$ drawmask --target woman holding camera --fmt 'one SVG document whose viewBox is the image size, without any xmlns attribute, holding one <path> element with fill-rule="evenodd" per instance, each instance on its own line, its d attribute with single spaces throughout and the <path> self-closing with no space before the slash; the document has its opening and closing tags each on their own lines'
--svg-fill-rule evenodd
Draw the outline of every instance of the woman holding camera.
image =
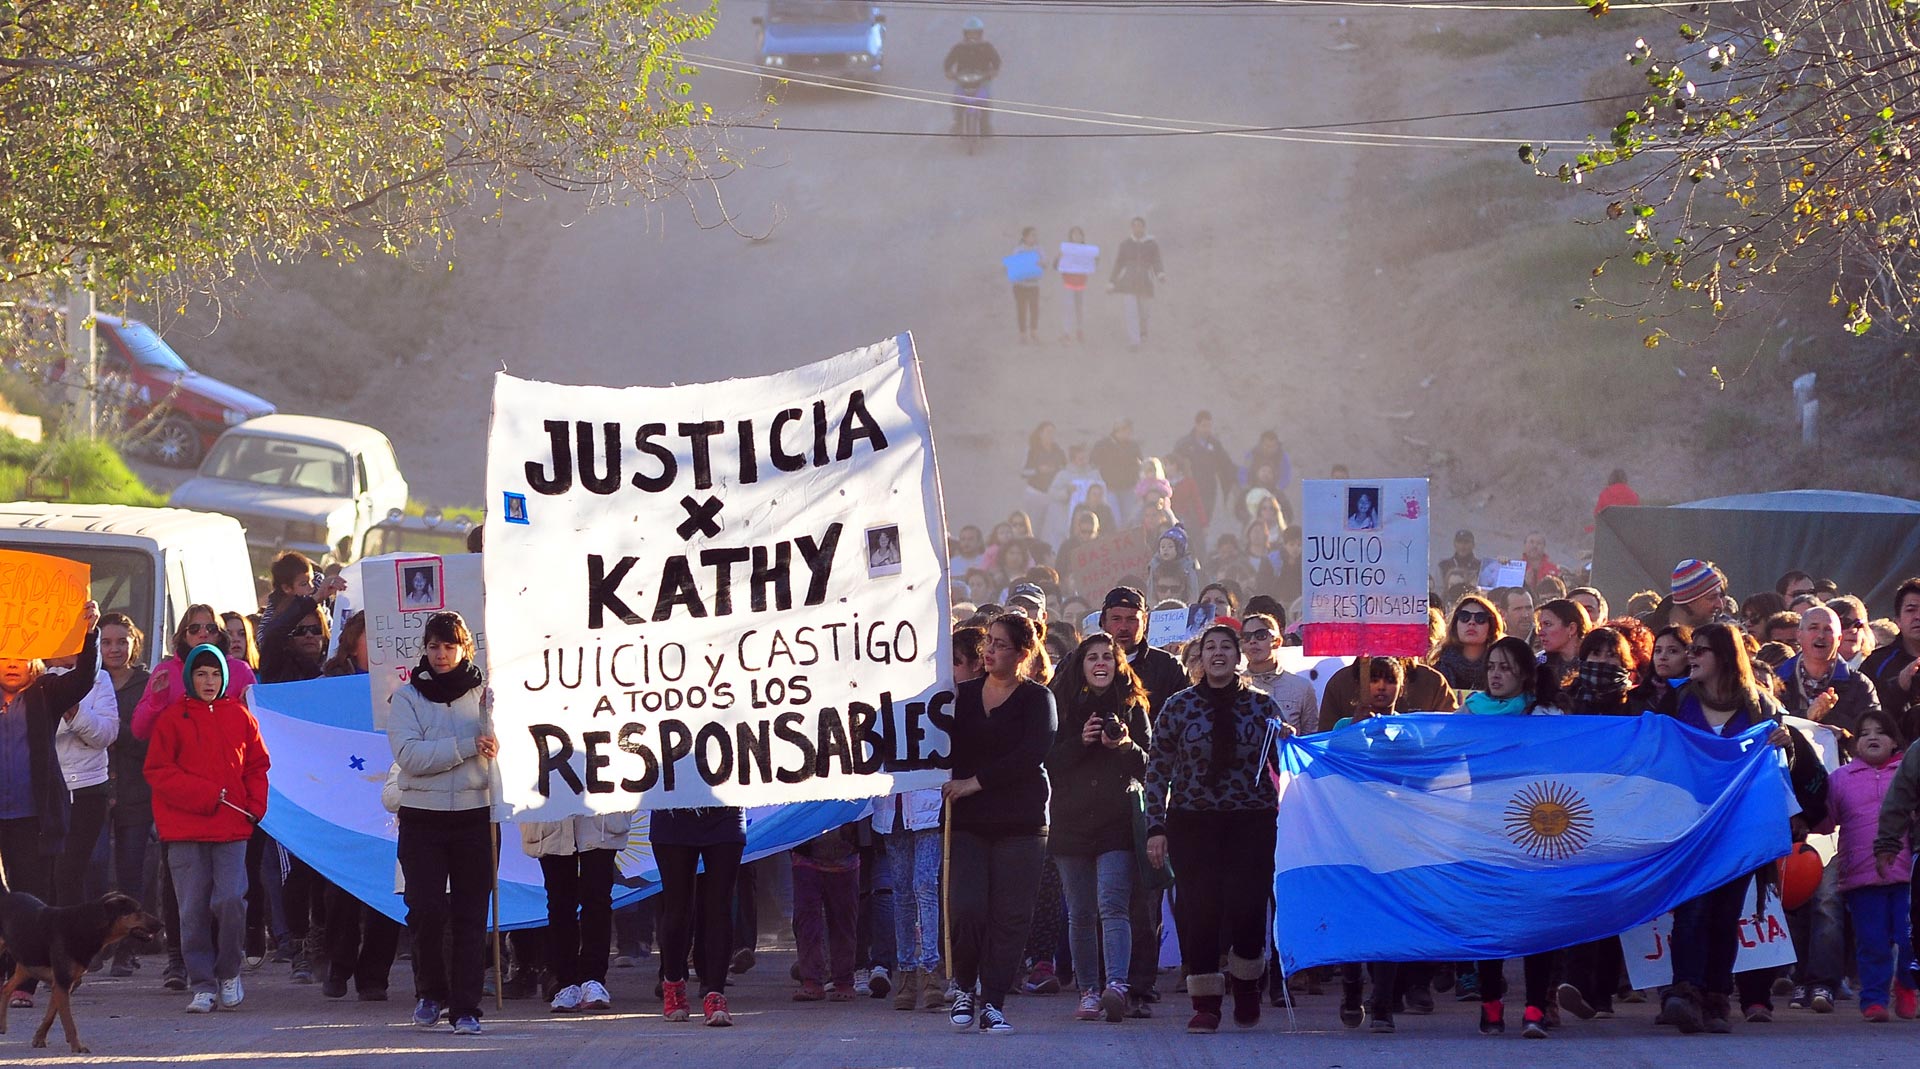
<svg viewBox="0 0 1920 1069">
<path fill-rule="evenodd" d="M 1060 724 L 1045 765 L 1054 791 L 1049 847 L 1060 875 L 1067 906 L 1075 977 L 1082 994 L 1074 1019 L 1122 1021 L 1128 1009 L 1128 970 L 1132 951 L 1129 905 L 1135 879 L 1134 816 L 1145 770 L 1148 729 L 1146 690 L 1109 635 L 1095 633 L 1069 654 L 1053 684 Z M 1105 986 L 1101 987 L 1103 959 Z"/>
</svg>

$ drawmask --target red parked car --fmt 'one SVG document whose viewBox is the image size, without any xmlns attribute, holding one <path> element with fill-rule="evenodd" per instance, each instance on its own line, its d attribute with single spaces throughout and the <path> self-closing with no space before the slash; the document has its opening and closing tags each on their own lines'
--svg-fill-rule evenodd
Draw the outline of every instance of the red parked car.
<svg viewBox="0 0 1920 1069">
<path fill-rule="evenodd" d="M 262 398 L 191 369 L 154 330 L 140 321 L 104 314 L 95 315 L 100 379 L 125 406 L 120 421 L 129 429 L 154 416 L 138 448 L 163 465 L 186 468 L 196 466 L 213 443 L 227 428 L 276 411 L 276 406 Z"/>
</svg>

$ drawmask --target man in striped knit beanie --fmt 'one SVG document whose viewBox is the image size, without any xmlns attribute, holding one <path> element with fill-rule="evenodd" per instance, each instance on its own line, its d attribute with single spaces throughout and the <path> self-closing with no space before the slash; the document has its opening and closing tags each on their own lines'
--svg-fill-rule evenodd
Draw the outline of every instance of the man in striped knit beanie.
<svg viewBox="0 0 1920 1069">
<path fill-rule="evenodd" d="M 1677 563 L 1671 578 L 1672 622 L 1696 627 L 1715 622 L 1732 622 L 1725 609 L 1725 579 L 1711 562 L 1690 558 Z"/>
</svg>

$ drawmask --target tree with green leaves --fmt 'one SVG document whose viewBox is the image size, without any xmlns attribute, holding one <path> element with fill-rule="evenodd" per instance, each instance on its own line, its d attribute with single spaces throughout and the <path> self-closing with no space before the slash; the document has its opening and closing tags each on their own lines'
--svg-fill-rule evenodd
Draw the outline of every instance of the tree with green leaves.
<svg viewBox="0 0 1920 1069">
<path fill-rule="evenodd" d="M 1920 173 L 1912 166 L 1920 111 L 1920 10 L 1906 0 L 1752 0 L 1697 6 L 1666 40 L 1636 39 L 1623 61 L 1644 72 L 1646 90 L 1606 136 L 1564 159 L 1536 145 L 1522 146 L 1519 156 L 1541 173 L 1594 189 L 1606 203 L 1605 217 L 1621 231 L 1622 247 L 1593 269 L 1591 306 L 1608 314 L 1635 315 L 1649 325 L 1648 347 L 1669 336 L 1664 317 L 1677 311 L 1702 310 L 1716 323 L 1757 305 L 1757 298 L 1819 294 L 1835 309 L 1837 322 L 1853 333 L 1913 331 L 1920 266 Z M 1605 15 L 1606 0 L 1586 0 L 1596 16 Z"/>
<path fill-rule="evenodd" d="M 0 283 L 62 283 L 83 263 L 94 285 L 110 293 L 162 286 L 211 288 L 255 261 L 287 261 L 311 254 L 349 261 L 372 249 L 401 255 L 446 253 L 455 216 L 477 202 L 563 191 L 590 202 L 652 196 L 709 175 L 717 153 L 700 134 L 709 115 L 694 102 L 681 47 L 711 31 L 712 8 L 690 12 L 653 0 L 0 0 Z"/>
</svg>

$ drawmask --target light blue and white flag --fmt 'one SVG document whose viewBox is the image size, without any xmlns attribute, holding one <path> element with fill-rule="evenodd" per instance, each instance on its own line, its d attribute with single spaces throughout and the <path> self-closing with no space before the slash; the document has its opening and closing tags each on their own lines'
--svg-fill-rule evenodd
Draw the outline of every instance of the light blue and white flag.
<svg viewBox="0 0 1920 1069">
<path fill-rule="evenodd" d="M 254 686 L 246 695 L 271 758 L 268 810 L 262 828 L 327 879 L 390 918 L 404 923 L 406 908 L 397 888 L 397 823 L 381 802 L 381 791 L 393 758 L 386 734 L 374 730 L 368 679 L 363 675 Z M 749 809 L 747 861 L 789 849 L 829 829 L 861 817 L 871 804 L 866 801 L 833 801 Z M 545 925 L 545 894 L 539 865 L 523 853 L 517 826 L 503 823 L 500 862 L 500 921 L 505 930 Z M 615 909 L 648 896 L 660 889 L 642 813 L 620 860 L 613 901 Z"/>
<path fill-rule="evenodd" d="M 1373 719 L 1328 733 L 1284 739 L 1278 747 L 1279 812 L 1275 870 L 1276 942 L 1285 971 L 1346 962 L 1504 959 L 1613 936 L 1789 852 L 1788 817 L 1797 811 L 1778 751 L 1766 743 L 1770 722 L 1732 739 L 1714 736 L 1665 717 L 1485 717 L 1415 714 Z"/>
</svg>

